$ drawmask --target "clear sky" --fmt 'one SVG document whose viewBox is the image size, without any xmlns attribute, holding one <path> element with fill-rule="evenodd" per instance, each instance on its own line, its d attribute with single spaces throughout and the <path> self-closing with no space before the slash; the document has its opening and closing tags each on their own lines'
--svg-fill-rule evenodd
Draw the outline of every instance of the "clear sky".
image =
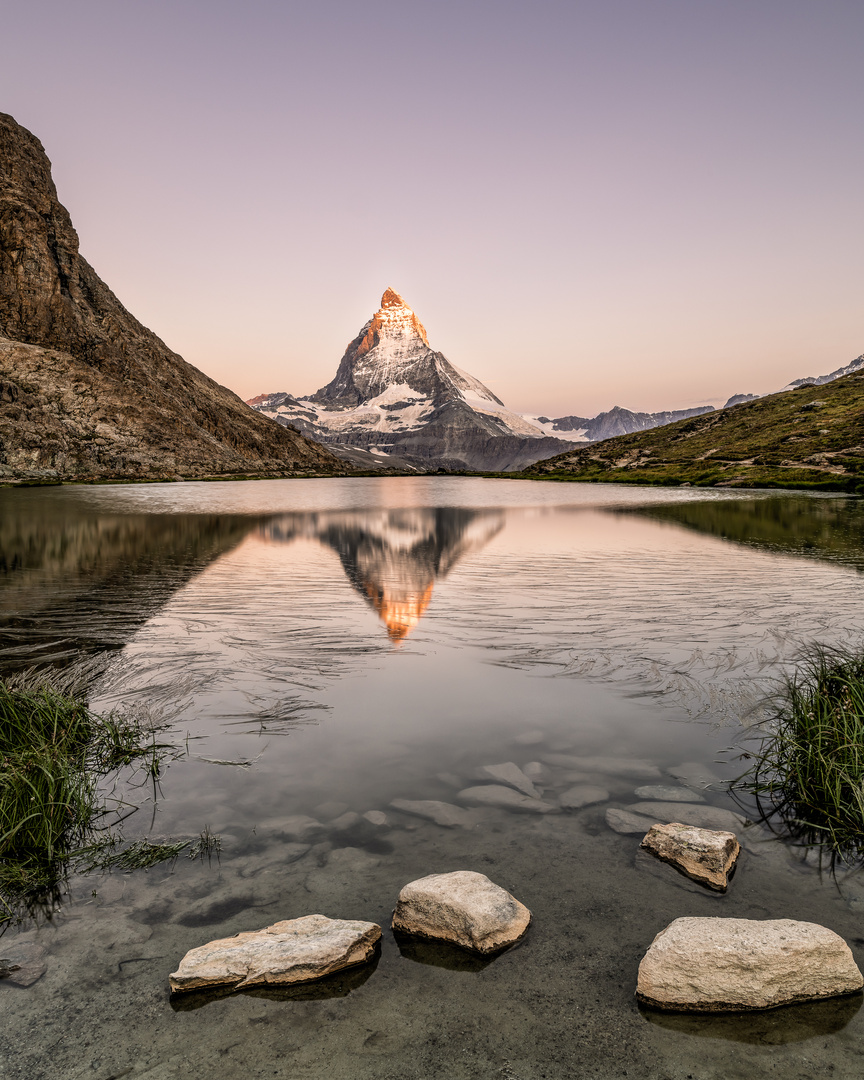
<svg viewBox="0 0 864 1080">
<path fill-rule="evenodd" d="M 831 371 L 864 351 L 864 105 L 862 0 L 400 0 L 74 0 L 26 0 L 3 9 L 0 107 L 40 137 L 53 163 L 55 181 L 81 237 L 81 251 L 131 311 L 191 362 L 244 397 L 277 390 L 306 394 L 329 381 L 345 348 L 391 285 L 415 308 L 434 347 L 479 378 L 517 411 L 589 415 L 615 405 L 652 410 L 721 402 L 735 392 L 769 392 L 797 377 Z"/>
</svg>

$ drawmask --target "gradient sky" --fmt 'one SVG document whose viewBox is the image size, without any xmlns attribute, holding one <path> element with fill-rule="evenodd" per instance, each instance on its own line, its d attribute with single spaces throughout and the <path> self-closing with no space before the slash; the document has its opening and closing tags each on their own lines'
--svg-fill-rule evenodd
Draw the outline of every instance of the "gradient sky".
<svg viewBox="0 0 864 1080">
<path fill-rule="evenodd" d="M 129 309 L 188 360 L 244 397 L 277 390 L 308 394 L 331 379 L 345 346 L 377 307 L 385 286 L 397 288 L 425 324 L 432 346 L 481 379 L 516 411 L 590 415 L 615 405 L 652 410 L 722 402 L 734 392 L 771 392 L 796 377 L 831 371 L 864 351 L 862 228 L 864 224 L 864 4 L 859 0 L 533 0 L 438 0 L 434 3 L 349 0 L 170 0 L 29 0 L 4 9 L 0 107 L 42 139 L 86 257 Z"/>
</svg>

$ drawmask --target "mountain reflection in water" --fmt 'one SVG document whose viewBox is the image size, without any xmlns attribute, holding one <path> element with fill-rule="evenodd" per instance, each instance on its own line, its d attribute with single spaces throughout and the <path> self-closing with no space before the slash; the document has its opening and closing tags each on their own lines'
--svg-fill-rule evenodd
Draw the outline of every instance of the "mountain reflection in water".
<svg viewBox="0 0 864 1080">
<path fill-rule="evenodd" d="M 300 538 L 313 539 L 331 548 L 338 554 L 348 579 L 358 592 L 378 612 L 393 643 L 401 643 L 418 623 L 429 605 L 436 579 L 444 577 L 466 553 L 481 549 L 504 527 L 505 513 L 499 510 L 476 511 L 458 508 L 414 508 L 409 509 L 286 514 L 270 520 L 260 527 L 260 535 L 271 542 L 290 542 Z"/>
</svg>

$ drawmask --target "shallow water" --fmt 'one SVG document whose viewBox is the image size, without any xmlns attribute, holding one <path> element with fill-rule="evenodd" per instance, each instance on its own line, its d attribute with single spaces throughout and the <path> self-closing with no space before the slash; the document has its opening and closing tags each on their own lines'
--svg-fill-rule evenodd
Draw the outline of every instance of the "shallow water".
<svg viewBox="0 0 864 1080">
<path fill-rule="evenodd" d="M 713 895 L 637 853 L 639 837 L 616 834 L 606 825 L 605 809 L 634 802 L 639 784 L 690 780 L 711 804 L 732 806 L 721 785 L 699 778 L 734 776 L 745 723 L 779 674 L 808 642 L 860 641 L 864 628 L 863 517 L 857 499 L 431 478 L 115 486 L 0 491 L 0 664 L 5 670 L 89 654 L 107 659 L 91 693 L 94 708 L 144 702 L 164 710 L 185 753 L 166 772 L 158 790 L 131 793 L 141 806 L 126 835 L 189 836 L 207 825 L 223 837 L 222 861 L 76 879 L 69 900 L 51 922 L 7 933 L 0 942 L 36 940 L 48 950 L 46 974 L 26 990 L 0 981 L 0 1077 L 364 1077 L 715 1077 L 861 1075 L 864 1059 L 860 997 L 747 1017 L 681 1017 L 639 1011 L 633 998 L 638 961 L 656 933 L 680 915 L 797 918 L 823 923 L 844 936 L 864 966 L 864 882 L 849 874 L 837 886 L 797 853 L 748 828 L 740 866 L 727 895 Z M 186 950 L 211 939 L 313 912 L 380 922 L 386 929 L 378 963 L 317 988 L 169 1000 L 166 979 Z M 523 944 L 491 962 L 395 941 L 386 928 L 399 888 L 417 876 L 461 868 L 484 872 L 530 907 L 535 920 Z M 579 778 L 607 789 L 609 801 L 544 817 L 484 807 L 466 828 L 447 829 L 390 808 L 392 799 L 457 801 L 481 765 L 507 761 L 544 764 L 544 798 L 552 802 Z M 319 822 L 304 844 L 297 839 L 297 814 Z M 341 815 L 385 811 L 385 828 Z"/>
</svg>

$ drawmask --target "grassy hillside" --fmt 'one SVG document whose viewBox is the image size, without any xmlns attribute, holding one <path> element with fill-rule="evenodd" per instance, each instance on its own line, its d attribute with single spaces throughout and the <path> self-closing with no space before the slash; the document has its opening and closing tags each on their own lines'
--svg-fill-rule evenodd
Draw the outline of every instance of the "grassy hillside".
<svg viewBox="0 0 864 1080">
<path fill-rule="evenodd" d="M 821 386 L 807 386 L 658 428 L 582 446 L 531 466 L 523 475 L 536 478 L 623 483 L 744 487 L 806 488 L 864 493 L 864 375 L 855 373 Z"/>
</svg>

